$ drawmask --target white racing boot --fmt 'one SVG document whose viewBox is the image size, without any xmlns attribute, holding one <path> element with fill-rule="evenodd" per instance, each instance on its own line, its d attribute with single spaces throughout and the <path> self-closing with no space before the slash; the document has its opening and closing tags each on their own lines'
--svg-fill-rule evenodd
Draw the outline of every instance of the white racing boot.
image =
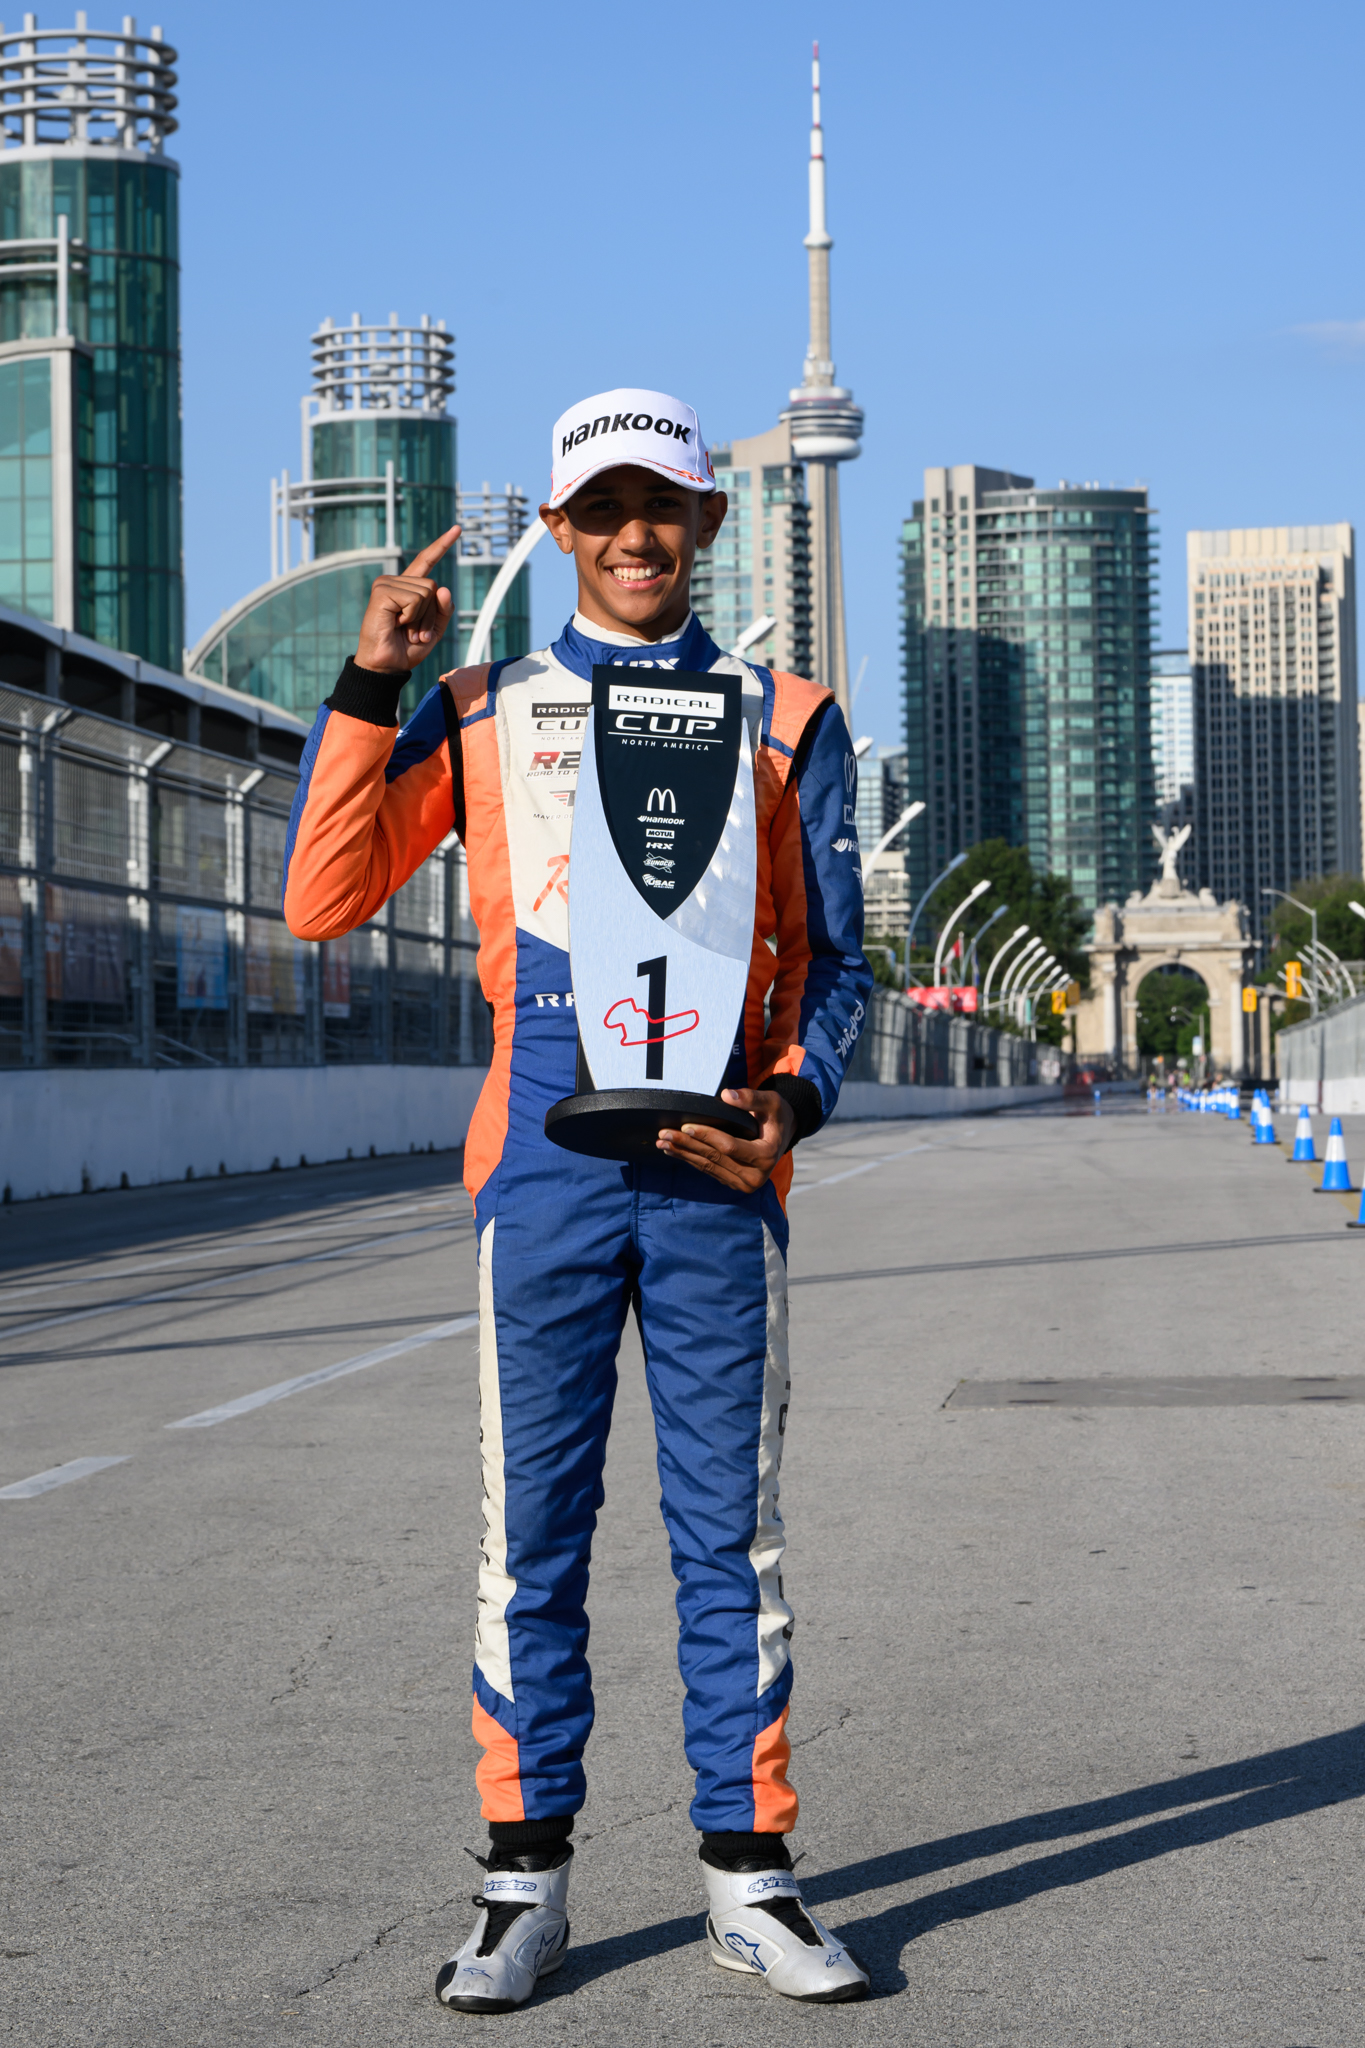
<svg viewBox="0 0 1365 2048">
<path fill-rule="evenodd" d="M 473 1896 L 481 1910 L 466 1944 L 440 1969 L 435 1986 L 439 2002 L 451 2009 L 468 2012 L 504 2012 L 518 2007 L 530 1997 L 540 1977 L 560 1967 L 570 1939 L 566 1903 L 572 1849 L 567 1845 L 556 1853 L 556 1868 L 523 1868 L 547 1860 L 545 1852 L 527 1853 L 508 1859 L 508 1866 L 488 1870 L 481 1893 Z"/>
<path fill-rule="evenodd" d="M 806 2002 L 832 2003 L 861 1999 L 869 1989 L 869 1978 L 838 1939 L 802 1906 L 798 1881 L 790 1870 L 762 1868 L 747 1858 L 752 1867 L 736 1871 L 720 1869 L 703 1861 L 709 1901 L 707 1940 L 713 1962 L 726 1969 L 763 1976 L 777 1993 Z"/>
</svg>

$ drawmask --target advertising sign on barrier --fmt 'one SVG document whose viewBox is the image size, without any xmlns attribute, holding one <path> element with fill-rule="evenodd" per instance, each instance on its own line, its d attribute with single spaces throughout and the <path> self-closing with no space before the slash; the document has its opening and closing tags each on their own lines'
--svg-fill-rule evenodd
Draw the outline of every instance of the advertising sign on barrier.
<svg viewBox="0 0 1365 2048">
<path fill-rule="evenodd" d="M 948 1011 L 954 1014 L 977 1015 L 979 1004 L 979 992 L 975 986 L 912 987 L 905 991 L 907 999 L 923 1009 Z"/>
</svg>

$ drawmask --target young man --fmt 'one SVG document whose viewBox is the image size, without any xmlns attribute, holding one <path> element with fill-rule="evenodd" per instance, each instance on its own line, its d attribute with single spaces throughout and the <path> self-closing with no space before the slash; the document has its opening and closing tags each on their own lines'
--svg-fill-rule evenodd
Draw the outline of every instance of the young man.
<svg viewBox="0 0 1365 2048">
<path fill-rule="evenodd" d="M 693 409 L 656 391 L 612 390 L 576 405 L 555 426 L 551 496 L 539 512 L 578 573 L 578 610 L 550 649 L 446 676 L 399 732 L 398 693 L 452 617 L 452 596 L 427 577 L 454 532 L 374 586 L 357 648 L 309 737 L 290 828 L 283 904 L 292 931 L 310 940 L 338 936 L 365 922 L 455 826 L 466 848 L 482 986 L 494 1010 L 495 1052 L 465 1149 L 479 1242 L 481 1432 L 485 1495 L 474 1676 L 473 1730 L 485 1753 L 476 1773 L 492 1843 L 474 1931 L 436 1979 L 441 2002 L 463 2011 L 511 2010 L 563 1959 L 573 1819 L 586 1794 L 582 1757 L 593 1718 L 584 1602 L 621 1333 L 629 1306 L 637 1310 L 656 1425 L 663 1508 L 678 1588 L 686 1753 L 694 1771 L 712 1960 L 800 1999 L 829 2002 L 861 1997 L 869 1981 L 841 1944 L 803 1910 L 785 1839 L 798 1810 L 787 1776 L 791 1614 L 782 1594 L 778 1468 L 788 1400 L 785 1199 L 791 1147 L 831 1113 L 869 992 L 853 805 L 856 770 L 845 724 L 828 691 L 723 654 L 690 612 L 689 581 L 696 548 L 711 546 L 726 512 Z M 595 664 L 739 674 L 754 733 L 759 882 L 748 990 L 724 1098 L 753 1112 L 760 1136 L 745 1142 L 701 1126 L 662 1133 L 655 1164 L 636 1168 L 560 1151 L 543 1134 L 546 1109 L 575 1090 L 577 1036 L 569 971 L 567 903 L 573 799 Z"/>
</svg>

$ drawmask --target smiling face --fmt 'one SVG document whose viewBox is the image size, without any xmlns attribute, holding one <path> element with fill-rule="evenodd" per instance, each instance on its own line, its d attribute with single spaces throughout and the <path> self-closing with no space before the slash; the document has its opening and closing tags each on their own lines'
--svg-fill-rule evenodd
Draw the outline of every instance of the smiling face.
<svg viewBox="0 0 1365 2048">
<path fill-rule="evenodd" d="M 593 623 L 649 641 L 665 637 L 681 628 L 690 607 L 690 578 L 696 550 L 711 546 L 729 505 L 725 493 L 702 494 L 685 488 L 643 468 L 623 465 L 598 474 L 557 511 L 542 504 L 540 513 L 562 553 L 574 555 L 578 581 L 578 610 Z"/>
</svg>

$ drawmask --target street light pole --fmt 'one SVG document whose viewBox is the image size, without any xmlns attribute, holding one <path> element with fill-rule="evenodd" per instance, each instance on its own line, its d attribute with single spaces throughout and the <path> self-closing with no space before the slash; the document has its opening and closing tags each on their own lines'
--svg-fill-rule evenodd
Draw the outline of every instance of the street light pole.
<svg viewBox="0 0 1365 2048">
<path fill-rule="evenodd" d="M 974 935 L 970 950 L 969 961 L 965 971 L 974 979 L 978 972 L 978 948 L 980 940 L 996 921 L 1009 910 L 1008 904 L 1002 904 L 998 910 L 982 925 Z"/>
<path fill-rule="evenodd" d="M 1274 896 L 1290 902 L 1308 915 L 1311 921 L 1312 945 L 1315 953 L 1317 948 L 1317 910 L 1284 891 L 1263 886 L 1261 893 L 1265 896 Z M 1319 969 L 1315 960 L 1313 974 L 1310 984 L 1310 1015 L 1315 1017 L 1318 1013 L 1318 1000 L 1317 989 Z"/>
<path fill-rule="evenodd" d="M 1016 1001 L 1018 1005 L 1018 1020 L 1022 1026 L 1030 1021 L 1024 1014 L 1025 1008 L 1042 982 L 1053 972 L 1059 970 L 1059 964 L 1051 954 L 1047 954 L 1028 974 L 1016 990 Z"/>
<path fill-rule="evenodd" d="M 916 905 L 910 920 L 906 941 L 905 968 L 905 988 L 909 988 L 914 933 L 920 915 L 932 894 L 968 858 L 965 851 L 955 856 L 945 869 L 930 883 Z"/>
<path fill-rule="evenodd" d="M 1020 925 L 997 949 L 988 966 L 982 997 L 982 1015 L 988 1014 L 991 982 L 1007 951 L 1021 938 L 1028 934 L 1030 928 L 1026 923 Z"/>
<path fill-rule="evenodd" d="M 942 956 L 948 935 L 953 925 L 980 896 L 992 886 L 988 877 L 978 883 L 948 916 L 942 928 L 935 954 L 933 987 L 939 987 Z"/>
<path fill-rule="evenodd" d="M 924 802 L 918 801 L 905 807 L 896 823 L 882 837 L 862 864 L 862 878 L 865 886 L 877 859 L 899 835 L 925 808 Z"/>
<path fill-rule="evenodd" d="M 1006 1013 L 1008 1005 L 1022 977 L 1032 972 L 1032 968 L 1037 964 L 1040 953 L 1045 949 L 1045 943 L 1041 936 L 1035 936 L 1020 952 L 1007 971 L 1002 981 L 998 1000 L 1002 1014 Z"/>
</svg>

